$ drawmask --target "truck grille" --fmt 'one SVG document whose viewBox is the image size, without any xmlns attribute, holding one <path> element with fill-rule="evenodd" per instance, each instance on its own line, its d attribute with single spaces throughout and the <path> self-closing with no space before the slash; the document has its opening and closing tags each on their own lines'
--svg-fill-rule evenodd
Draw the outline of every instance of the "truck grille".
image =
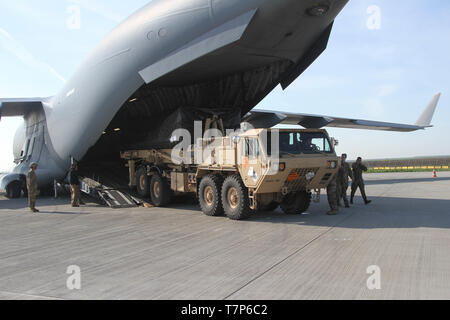
<svg viewBox="0 0 450 320">
<path fill-rule="evenodd" d="M 308 180 L 307 182 L 306 176 L 308 173 L 313 172 L 315 176 L 313 180 L 317 177 L 317 174 L 320 168 L 306 168 L 302 169 L 295 169 L 291 171 L 290 175 L 289 175 L 284 187 L 288 189 L 289 192 L 293 192 L 297 191 L 306 190 L 308 185 Z"/>
<path fill-rule="evenodd" d="M 328 183 L 328 182 L 332 176 L 332 174 L 331 173 L 327 173 L 322 179 L 320 183 L 322 185 L 327 185 Z"/>
</svg>

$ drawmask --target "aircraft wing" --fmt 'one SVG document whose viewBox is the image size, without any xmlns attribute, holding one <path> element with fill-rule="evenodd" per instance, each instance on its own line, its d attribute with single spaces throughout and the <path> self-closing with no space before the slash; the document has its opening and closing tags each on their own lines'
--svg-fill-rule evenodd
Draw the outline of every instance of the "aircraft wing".
<svg viewBox="0 0 450 320">
<path fill-rule="evenodd" d="M 41 98 L 23 98 L 21 99 L 0 99 L 0 119 L 3 117 L 11 117 L 24 116 L 28 113 L 38 108 L 41 108 L 43 99 Z"/>
<path fill-rule="evenodd" d="M 294 113 L 290 113 L 277 111 L 257 110 L 252 110 L 244 117 L 244 121 L 249 123 L 256 128 L 268 128 L 279 124 L 292 125 L 299 125 L 307 129 L 328 127 L 356 129 L 377 130 L 387 131 L 410 132 L 421 130 L 432 127 L 431 122 L 434 115 L 441 93 L 435 95 L 430 103 L 422 115 L 414 125 L 403 124 L 384 122 L 347 118 L 341 118 L 328 116 Z"/>
</svg>

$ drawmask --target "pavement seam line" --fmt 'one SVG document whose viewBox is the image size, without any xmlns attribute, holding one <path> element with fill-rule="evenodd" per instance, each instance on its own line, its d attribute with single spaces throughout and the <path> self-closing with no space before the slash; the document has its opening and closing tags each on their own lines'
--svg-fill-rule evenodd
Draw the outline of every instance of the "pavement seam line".
<svg viewBox="0 0 450 320">
<path fill-rule="evenodd" d="M 48 296 L 36 295 L 32 295 L 24 293 L 20 293 L 5 291 L 0 291 L 0 294 L 13 295 L 20 297 L 23 297 L 36 298 L 34 299 L 38 298 L 50 300 L 64 300 L 66 299 L 54 297 Z"/>
</svg>

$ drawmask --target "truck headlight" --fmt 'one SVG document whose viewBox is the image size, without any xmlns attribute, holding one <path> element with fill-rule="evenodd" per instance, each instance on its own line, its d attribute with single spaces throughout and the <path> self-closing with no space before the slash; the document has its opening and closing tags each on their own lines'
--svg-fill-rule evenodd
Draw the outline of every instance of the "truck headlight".
<svg viewBox="0 0 450 320">
<path fill-rule="evenodd" d="M 332 169 L 336 169 L 338 165 L 337 166 L 337 161 L 328 161 L 328 168 Z"/>
</svg>

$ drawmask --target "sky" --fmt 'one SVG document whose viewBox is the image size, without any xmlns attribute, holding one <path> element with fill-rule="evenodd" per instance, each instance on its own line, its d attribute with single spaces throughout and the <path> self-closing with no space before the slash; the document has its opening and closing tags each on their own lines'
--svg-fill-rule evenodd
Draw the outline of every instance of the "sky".
<svg viewBox="0 0 450 320">
<path fill-rule="evenodd" d="M 339 140 L 338 153 L 348 152 L 350 160 L 359 156 L 369 159 L 440 155 L 450 155 L 450 90 L 450 18 L 450 0 L 350 0 L 335 22 L 328 48 L 314 64 L 285 91 L 280 88 L 276 89 L 256 108 L 414 124 L 436 92 L 443 92 L 433 123 L 435 127 L 429 130 L 412 133 L 403 133 L 342 129 L 329 129 L 330 135 Z M 149 2 L 148 0 L 0 0 L 0 98 L 46 97 L 56 94 L 82 61 L 107 33 L 129 15 Z M 12 147 L 15 131 L 23 120 L 19 118 L 3 118 L 0 123 L 0 171 L 8 171 L 13 165 Z"/>
</svg>

